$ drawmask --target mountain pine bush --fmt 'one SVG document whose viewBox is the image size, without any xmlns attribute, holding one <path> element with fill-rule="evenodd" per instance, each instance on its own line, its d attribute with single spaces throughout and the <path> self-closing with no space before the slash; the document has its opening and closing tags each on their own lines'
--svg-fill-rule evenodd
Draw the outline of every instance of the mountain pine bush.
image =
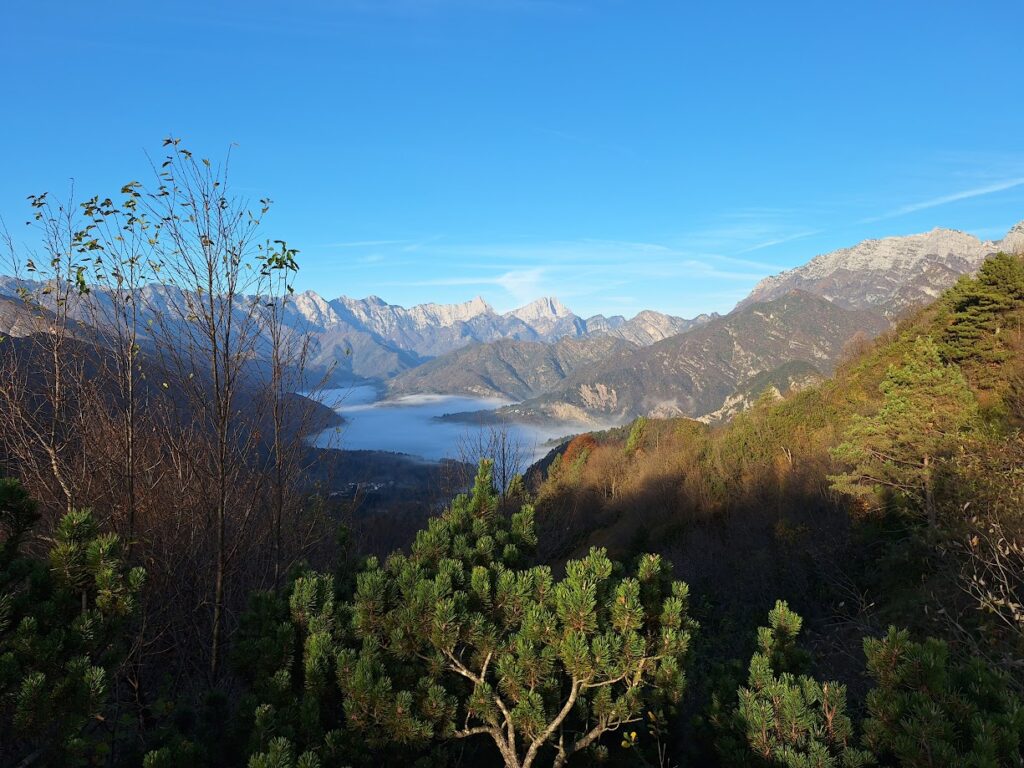
<svg viewBox="0 0 1024 768">
<path fill-rule="evenodd" d="M 247 682 L 249 690 L 241 705 L 242 729 L 249 734 L 248 743 L 252 766 L 345 765 L 342 755 L 346 750 L 341 692 L 337 680 L 337 660 L 341 652 L 347 613 L 336 599 L 335 582 L 332 576 L 307 571 L 295 575 L 285 593 L 261 592 L 253 596 L 249 610 L 243 618 L 234 653 L 235 668 Z"/>
<path fill-rule="evenodd" d="M 721 730 L 719 748 L 723 761 L 729 765 L 759 765 L 789 768 L 855 768 L 874 764 L 870 752 L 856 748 L 852 722 L 847 714 L 846 687 L 836 682 L 821 683 L 803 672 L 809 664 L 809 655 L 797 646 L 796 641 L 802 627 L 802 618 L 779 600 L 769 614 L 769 626 L 758 629 L 758 650 L 750 661 L 747 685 L 738 689 L 736 707 L 726 716 L 718 718 L 717 724 Z"/>
<path fill-rule="evenodd" d="M 603 735 L 640 720 L 658 701 L 678 701 L 685 685 L 684 664 L 694 624 L 687 615 L 687 585 L 669 579 L 667 564 L 656 556 L 642 557 L 634 574 L 626 576 L 599 548 L 566 566 L 566 577 L 557 581 L 547 566 L 526 567 L 526 556 L 536 543 L 530 506 L 508 517 L 500 515 L 489 462 L 482 462 L 471 494 L 460 496 L 416 538 L 409 555 L 394 554 L 382 564 L 374 561 L 359 575 L 352 624 L 361 649 L 347 652 L 339 660 L 338 678 L 345 695 L 345 710 L 349 727 L 359 729 L 375 744 L 407 743 L 486 736 L 495 744 L 506 766 L 524 768 L 541 763 L 562 766 L 571 755 L 596 746 Z"/>
<path fill-rule="evenodd" d="M 69 766 L 102 759 L 108 749 L 109 713 L 105 710 L 116 666 L 125 658 L 127 633 L 144 580 L 144 570 L 126 566 L 118 536 L 102 533 L 89 510 L 75 510 L 63 515 L 54 532 L 46 562 L 23 553 L 19 548 L 34 518 L 34 507 L 22 489 L 10 480 L 0 482 L 0 521 L 7 538 L 0 551 L 0 758 L 13 764 L 21 760 Z"/>
<path fill-rule="evenodd" d="M 867 697 L 868 716 L 863 725 L 865 744 L 882 760 L 911 768 L 998 766 L 1020 765 L 1024 759 L 1021 748 L 1024 737 L 1024 708 L 1003 675 L 979 658 L 955 659 L 944 641 L 930 638 L 921 643 L 911 641 L 906 631 L 891 627 L 884 638 L 866 638 L 864 643 L 868 672 L 876 684 Z"/>
</svg>

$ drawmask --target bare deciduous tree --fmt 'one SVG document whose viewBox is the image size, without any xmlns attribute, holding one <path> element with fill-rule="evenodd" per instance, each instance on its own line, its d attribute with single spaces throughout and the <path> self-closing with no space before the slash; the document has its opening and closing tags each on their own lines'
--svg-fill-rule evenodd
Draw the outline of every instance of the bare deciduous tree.
<svg viewBox="0 0 1024 768">
<path fill-rule="evenodd" d="M 6 451 L 31 490 L 45 498 L 59 498 L 58 510 L 67 512 L 75 506 L 90 478 L 77 427 L 82 413 L 83 392 L 88 377 L 85 347 L 79 343 L 78 312 L 87 289 L 84 278 L 88 253 L 93 247 L 75 206 L 73 190 L 66 202 L 53 202 L 47 194 L 30 196 L 33 231 L 38 241 L 26 259 L 19 258 L 12 238 L 5 232 L 8 269 L 13 278 L 21 311 L 30 318 L 21 338 L 8 337 L 0 365 L 3 385 L 0 389 L 0 426 Z"/>
<path fill-rule="evenodd" d="M 528 449 L 523 440 L 508 420 L 500 419 L 496 421 L 482 422 L 475 427 L 467 428 L 458 441 L 456 451 L 458 463 L 450 466 L 457 471 L 452 479 L 454 486 L 450 491 L 459 492 L 471 486 L 476 470 L 482 460 L 493 461 L 493 475 L 495 486 L 498 490 L 500 507 L 505 511 L 509 492 L 516 477 L 521 477 L 527 466 L 529 457 Z"/>
<path fill-rule="evenodd" d="M 212 439 L 212 450 L 206 455 L 192 457 L 209 483 L 215 559 L 210 629 L 209 666 L 211 678 L 217 679 L 222 651 L 227 570 L 259 509 L 261 478 L 251 476 L 252 457 L 259 454 L 265 399 L 251 396 L 258 390 L 258 357 L 267 319 L 262 305 L 283 282 L 271 279 L 275 273 L 297 270 L 293 250 L 272 248 L 259 240 L 260 225 L 271 204 L 263 198 L 255 210 L 229 192 L 230 157 L 216 167 L 207 159 L 199 160 L 176 139 L 165 140 L 168 153 L 157 172 L 158 186 L 142 196 L 147 213 L 159 224 L 153 232 L 154 261 L 165 287 L 150 294 L 150 309 L 159 332 L 154 337 L 160 359 L 172 374 L 186 405 L 187 418 L 195 420 Z"/>
<path fill-rule="evenodd" d="M 201 671 L 188 659 L 203 658 L 207 677 L 220 677 L 226 634 L 251 590 L 279 583 L 288 567 L 326 537 L 323 510 L 300 488 L 307 463 L 315 457 L 305 442 L 321 415 L 313 399 L 328 376 L 307 376 L 308 337 L 288 319 L 291 277 L 297 268 L 295 248 L 261 237 L 261 223 L 271 204 L 262 199 L 255 209 L 229 191 L 229 159 L 215 167 L 170 139 L 152 185 L 128 182 L 117 197 L 55 203 L 45 194 L 32 198 L 35 249 L 21 252 L 6 236 L 8 263 L 19 297 L 0 300 L 11 332 L 0 347 L 0 439 L 9 471 L 21 477 L 52 518 L 73 506 L 95 506 L 100 519 L 123 535 L 135 560 L 145 563 L 151 579 L 139 635 L 139 654 L 181 663 L 175 675 L 193 676 Z"/>
<path fill-rule="evenodd" d="M 962 588 L 975 607 L 991 619 L 999 632 L 1010 639 L 1006 647 L 1019 648 L 1024 646 L 1024 543 L 999 520 L 974 517 L 971 521 L 971 527 L 963 547 L 963 568 L 961 576 Z M 1013 658 L 1010 672 L 1019 676 L 1021 671 L 1019 659 Z"/>
</svg>

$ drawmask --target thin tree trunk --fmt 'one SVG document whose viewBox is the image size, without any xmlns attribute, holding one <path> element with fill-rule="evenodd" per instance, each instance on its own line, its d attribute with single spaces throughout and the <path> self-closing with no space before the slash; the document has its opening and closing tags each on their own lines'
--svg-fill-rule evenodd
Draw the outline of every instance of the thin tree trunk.
<svg viewBox="0 0 1024 768">
<path fill-rule="evenodd" d="M 925 501 L 926 513 L 929 525 L 932 530 L 937 529 L 937 513 L 934 495 L 932 469 L 930 456 L 925 455 L 923 462 L 924 472 L 925 494 Z"/>
<path fill-rule="evenodd" d="M 219 664 L 221 627 L 224 601 L 224 584 L 226 565 L 226 552 L 225 529 L 227 485 L 226 469 L 227 463 L 227 418 L 221 418 L 218 454 L 218 497 L 216 515 L 216 564 L 210 669 L 212 681 L 216 682 Z"/>
</svg>

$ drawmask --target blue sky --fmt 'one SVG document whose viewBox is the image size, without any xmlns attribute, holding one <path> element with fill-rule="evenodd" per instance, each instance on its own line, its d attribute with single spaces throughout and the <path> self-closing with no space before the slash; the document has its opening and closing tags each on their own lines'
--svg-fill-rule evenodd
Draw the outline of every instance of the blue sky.
<svg viewBox="0 0 1024 768">
<path fill-rule="evenodd" d="M 464 300 L 480 294 L 502 311 L 544 294 L 556 294 L 579 313 L 631 314 L 646 307 L 685 315 L 729 309 L 759 278 L 861 239 L 948 226 L 996 239 L 1024 215 L 1024 66 L 1019 39 L 1024 20 L 1022 0 L 696 3 L 623 0 L 324 0 L 320 2 L 107 2 L 95 4 L 6 0 L 0 9 L 0 62 L 5 114 L 0 126 L 0 215 L 20 238 L 27 193 L 65 189 L 72 176 L 79 190 L 109 194 L 146 171 L 145 151 L 159 154 L 160 139 L 172 132 L 201 154 L 220 157 L 232 142 L 235 188 L 275 199 L 267 233 L 301 249 L 300 286 L 329 296 L 377 294 L 394 303 Z"/>
</svg>

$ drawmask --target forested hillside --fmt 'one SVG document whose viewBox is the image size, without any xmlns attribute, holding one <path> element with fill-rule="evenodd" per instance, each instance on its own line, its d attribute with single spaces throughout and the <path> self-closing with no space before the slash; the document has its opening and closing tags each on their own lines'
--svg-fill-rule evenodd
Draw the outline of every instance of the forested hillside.
<svg viewBox="0 0 1024 768">
<path fill-rule="evenodd" d="M 879 334 L 890 325 L 883 317 L 869 311 L 848 310 L 816 295 L 796 290 L 776 299 L 747 306 L 688 332 L 642 348 L 620 350 L 592 364 L 580 367 L 552 390 L 509 410 L 513 413 L 545 418 L 575 418 L 581 421 L 616 422 L 642 415 L 699 417 L 715 411 L 748 380 L 787 363 L 803 362 L 829 372 L 847 345 L 854 340 Z"/>
<path fill-rule="evenodd" d="M 389 393 L 396 395 L 430 392 L 462 393 L 512 398 L 519 400 L 534 397 L 555 387 L 579 368 L 636 346 L 611 335 L 584 339 L 564 338 L 552 344 L 511 340 L 503 340 L 484 345 L 472 345 L 435 359 L 401 374 L 388 382 Z"/>
<path fill-rule="evenodd" d="M 268 247 L 254 237 L 259 215 L 223 194 L 221 173 L 171 141 L 154 190 L 129 183 L 118 200 L 86 200 L 81 219 L 41 196 L 31 203 L 53 253 L 40 295 L 22 294 L 24 312 L 0 346 L 3 467 L 10 476 L 0 484 L 0 760 L 4 765 L 215 766 L 562 766 L 566 765 L 1013 766 L 1022 764 L 1024 671 L 1024 261 L 1001 253 L 875 342 L 855 334 L 867 314 L 839 309 L 818 296 L 791 293 L 633 354 L 668 381 L 703 352 L 731 362 L 729 387 L 766 388 L 753 407 L 714 427 L 686 418 L 636 420 L 626 427 L 577 437 L 547 461 L 507 481 L 502 449 L 481 463 L 472 486 L 400 542 L 407 520 L 383 515 L 354 527 L 319 481 L 326 464 L 304 442 L 316 414 L 297 407 L 308 348 L 279 323 L 296 254 L 280 241 Z M 146 349 L 135 308 L 153 265 L 174 278 L 186 307 L 145 326 Z M 818 382 L 812 362 L 829 356 L 802 335 L 783 336 L 780 316 L 838 329 L 828 354 L 852 339 L 833 378 Z M 114 313 L 84 329 L 72 310 L 89 293 L 90 280 L 115 287 Z M 801 364 L 773 368 L 732 340 L 732 331 L 757 338 L 758 348 L 796 350 Z M 269 367 L 253 365 L 254 350 L 269 339 Z M 249 283 L 266 302 L 237 302 Z M 399 546 L 386 558 L 369 555 L 382 542 Z"/>
<path fill-rule="evenodd" d="M 704 689 L 690 711 L 696 722 L 687 744 L 707 760 L 711 751 L 729 765 L 755 760 L 739 741 L 723 740 L 720 728 L 747 729 L 747 743 L 783 765 L 806 764 L 777 752 L 787 745 L 768 730 L 755 739 L 750 722 L 767 716 L 763 690 L 781 696 L 779 672 L 817 671 L 819 679 L 836 678 L 847 685 L 851 707 L 864 716 L 862 741 L 882 764 L 970 765 L 969 750 L 985 765 L 1017 765 L 1018 752 L 969 744 L 988 739 L 981 727 L 1021 734 L 1017 707 L 1012 725 L 941 723 L 944 695 L 930 685 L 996 686 L 986 690 L 1020 691 L 1024 635 L 1021 495 L 1022 417 L 1024 270 L 1019 257 L 1000 255 L 986 261 L 976 279 L 963 278 L 932 305 L 844 362 L 831 380 L 780 401 L 770 393 L 726 426 L 713 429 L 688 420 L 636 420 L 629 428 L 574 439 L 538 483 L 536 501 L 542 558 L 560 563 L 598 544 L 625 561 L 639 551 L 656 551 L 675 563 L 675 572 L 705 601 L 698 611 Z M 912 698 L 884 712 L 888 729 L 903 731 L 905 743 L 878 748 L 876 739 L 881 694 L 864 676 L 880 679 L 877 641 L 864 640 L 868 666 L 859 651 L 863 637 L 883 637 L 890 624 L 942 640 L 918 648 L 898 633 L 885 640 L 936 676 L 928 685 L 901 671 L 894 679 L 909 690 L 918 685 L 935 708 L 930 724 L 911 720 Z M 750 675 L 724 661 L 754 652 L 754 628 L 780 596 L 806 618 L 803 662 L 751 666 Z M 918 748 L 949 738 L 953 749 L 931 757 L 913 753 L 915 728 Z M 740 720 L 725 707 L 732 684 L 747 681 L 740 693 Z M 799 737 L 789 748 L 809 750 L 815 740 Z M 789 691 L 795 694 L 803 683 L 791 676 Z M 946 667 L 957 662 L 968 666 L 954 673 Z M 810 703 L 825 707 L 820 690 Z M 774 642 L 761 633 L 757 643 Z"/>
</svg>

